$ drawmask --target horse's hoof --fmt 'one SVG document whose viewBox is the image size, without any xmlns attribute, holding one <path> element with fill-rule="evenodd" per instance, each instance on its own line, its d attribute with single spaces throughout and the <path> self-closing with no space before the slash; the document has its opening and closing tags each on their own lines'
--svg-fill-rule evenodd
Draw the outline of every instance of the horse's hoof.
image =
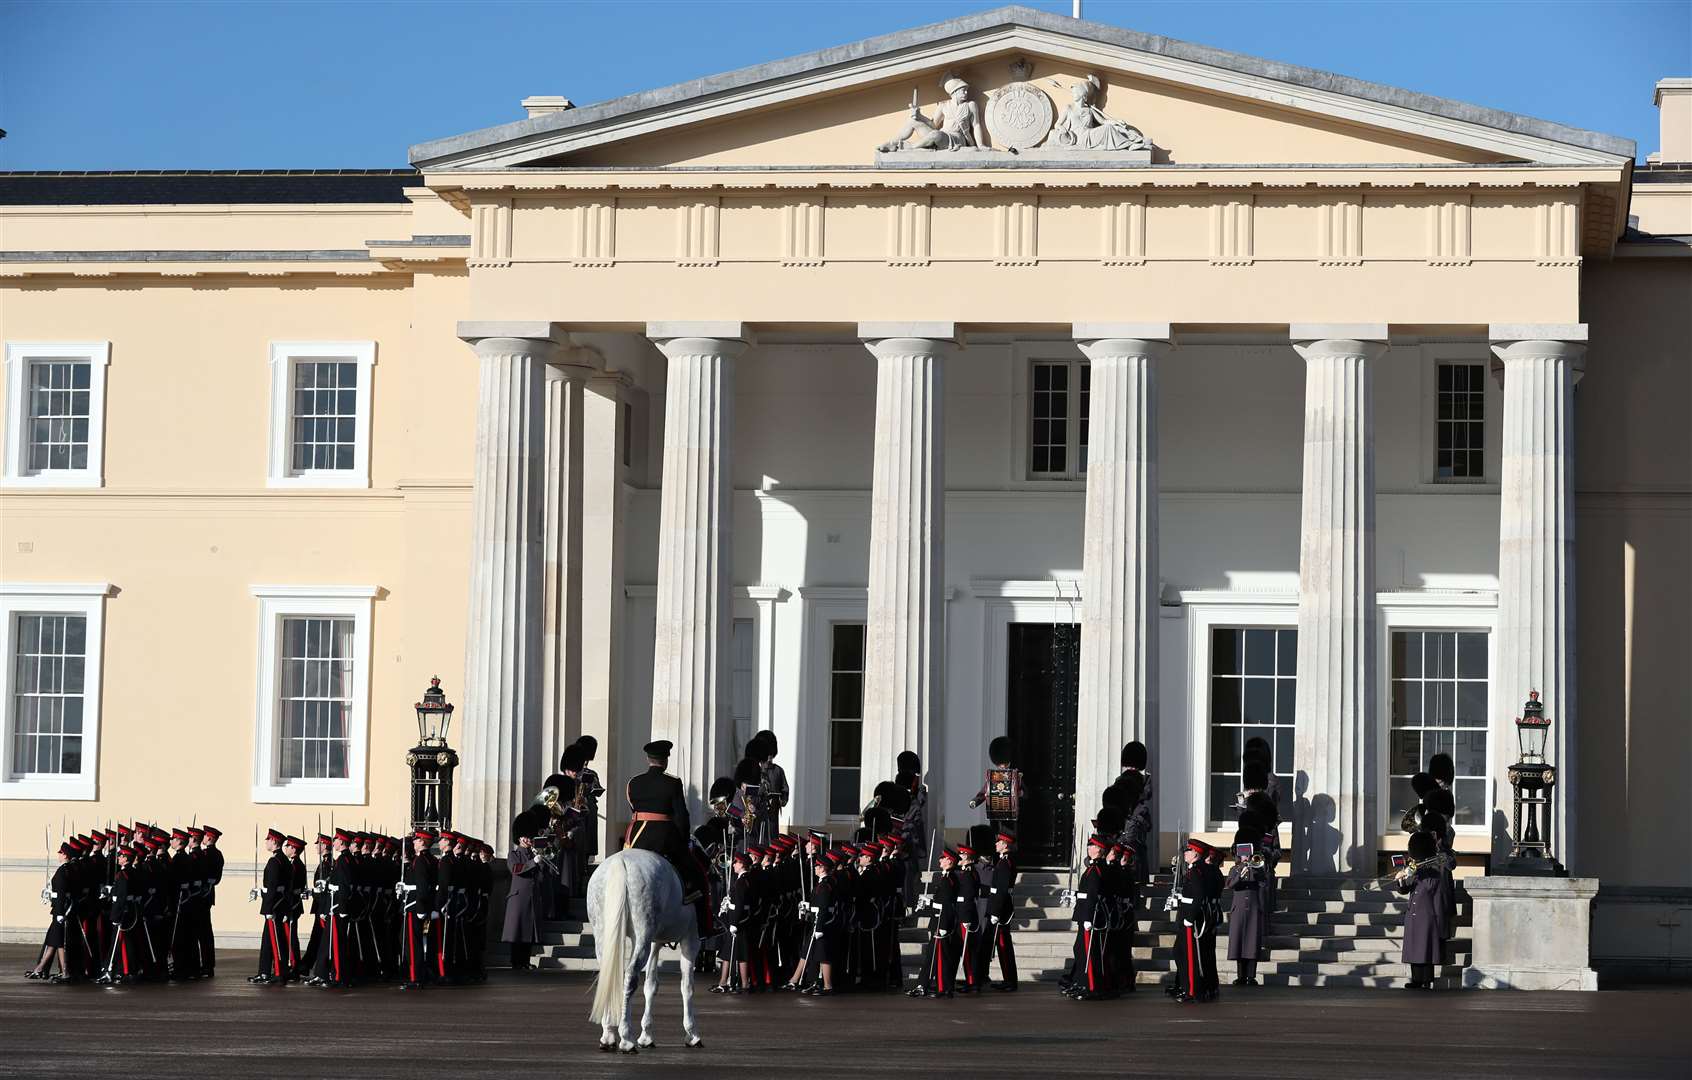
<svg viewBox="0 0 1692 1080">
<path fill-rule="evenodd" d="M 625 1049 L 620 1049 L 620 1053 L 627 1055 L 633 1055 L 638 1054 L 638 1050 L 635 1046 L 631 1046 Z"/>
<path fill-rule="evenodd" d="M 597 1048 L 602 1052 L 612 1052 L 616 1050 L 615 1044 L 611 1043 L 600 1043 Z"/>
<path fill-rule="evenodd" d="M 688 1040 L 686 1044 L 688 1048 L 703 1048 L 704 1044 L 702 1038 L 694 1037 Z"/>
<path fill-rule="evenodd" d="M 641 1037 L 637 1042 L 637 1047 L 644 1049 L 657 1047 L 658 1044 L 651 1037 Z"/>
</svg>

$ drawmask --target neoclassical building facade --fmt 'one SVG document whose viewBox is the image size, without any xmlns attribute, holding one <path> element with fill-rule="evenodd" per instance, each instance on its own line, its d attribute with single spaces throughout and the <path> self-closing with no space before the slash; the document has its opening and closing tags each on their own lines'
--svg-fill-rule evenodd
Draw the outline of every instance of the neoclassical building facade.
<svg viewBox="0 0 1692 1080">
<path fill-rule="evenodd" d="M 1686 800 L 1685 658 L 1692 649 L 1692 445 L 1688 444 L 1692 82 L 1663 79 L 1661 159 L 1639 164 L 1630 140 L 1040 12 L 1012 7 L 585 107 L 530 97 L 525 118 L 411 148 L 411 171 L 0 176 L 0 322 L 7 362 L 0 596 L 5 606 L 4 929 L 37 926 L 42 834 L 111 820 L 215 820 L 238 845 L 254 825 L 402 824 L 412 703 L 435 674 L 457 704 L 458 824 L 495 843 L 575 737 L 593 733 L 614 789 L 659 737 L 696 799 L 759 728 L 778 734 L 797 823 L 845 828 L 902 749 L 919 751 L 945 827 L 966 827 L 992 736 L 1011 735 L 1030 774 L 1029 846 L 1061 865 L 1130 738 L 1151 746 L 1161 838 L 1226 830 L 1246 737 L 1272 744 L 1297 872 L 1377 874 L 1416 773 L 1436 751 L 1456 759 L 1459 847 L 1474 873 L 1510 845 L 1514 722 L 1531 690 L 1546 702 L 1559 785 L 1551 829 L 1562 861 L 1605 882 L 1619 955 L 1645 939 L 1625 928 L 1690 889 Z M 610 796 L 603 831 L 620 834 L 625 810 Z"/>
</svg>

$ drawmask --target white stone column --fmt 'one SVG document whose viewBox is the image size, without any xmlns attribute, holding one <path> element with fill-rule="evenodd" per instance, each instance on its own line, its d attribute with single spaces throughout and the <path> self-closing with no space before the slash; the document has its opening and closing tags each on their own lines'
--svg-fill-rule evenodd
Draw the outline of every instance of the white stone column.
<svg viewBox="0 0 1692 1080">
<path fill-rule="evenodd" d="M 651 323 L 646 332 L 667 358 L 656 605 L 652 737 L 675 743 L 670 771 L 683 780 L 695 813 L 703 808 L 713 778 L 728 774 L 735 759 L 730 645 L 732 621 L 732 426 L 735 359 L 747 346 L 741 323 Z"/>
<path fill-rule="evenodd" d="M 892 775 L 897 754 L 907 748 L 918 753 L 928 774 L 931 824 L 939 824 L 944 804 L 939 785 L 944 771 L 944 359 L 957 338 L 951 323 L 864 323 L 858 332 L 877 363 L 862 739 L 861 794 L 867 803 L 876 783 Z"/>
<path fill-rule="evenodd" d="M 1574 388 L 1584 370 L 1587 327 L 1579 324 L 1562 326 L 1493 325 L 1490 329 L 1495 372 L 1502 376 L 1503 397 L 1497 670 L 1491 680 L 1491 723 L 1489 735 L 1494 814 L 1503 813 L 1503 828 L 1493 827 L 1495 862 L 1509 856 L 1512 791 L 1505 772 L 1520 756 L 1514 722 L 1531 690 L 1538 690 L 1552 721 L 1545 756 L 1556 768 L 1551 837 L 1554 857 L 1573 868 L 1577 840 L 1574 816 L 1578 771 L 1574 650 L 1575 576 L 1573 476 Z"/>
<path fill-rule="evenodd" d="M 1078 703 L 1076 821 L 1085 823 L 1098 807 L 1104 788 L 1116 778 L 1122 745 L 1134 739 L 1156 745 L 1159 647 L 1158 477 L 1156 367 L 1171 345 L 1170 326 L 1166 324 L 1075 324 L 1073 334 L 1090 364 L 1090 400 L 1081 609 L 1080 687 Z"/>
<path fill-rule="evenodd" d="M 1378 829 L 1376 770 L 1380 737 L 1377 727 L 1376 538 L 1372 366 L 1386 350 L 1386 325 L 1294 325 L 1291 330 L 1294 346 L 1306 362 L 1295 729 L 1294 873 L 1375 875 Z"/>
<path fill-rule="evenodd" d="M 467 615 L 465 694 L 459 709 L 462 753 L 456 788 L 454 824 L 503 850 L 512 818 L 548 771 L 542 759 L 541 707 L 544 576 L 545 367 L 560 352 L 561 328 L 550 322 L 459 322 L 457 335 L 474 346 L 480 366 L 473 502 L 470 596 Z"/>
</svg>

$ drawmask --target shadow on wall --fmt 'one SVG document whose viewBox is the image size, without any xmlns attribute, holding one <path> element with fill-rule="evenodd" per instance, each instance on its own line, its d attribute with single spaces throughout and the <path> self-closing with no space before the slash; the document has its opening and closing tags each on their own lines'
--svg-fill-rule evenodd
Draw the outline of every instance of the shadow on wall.
<svg viewBox="0 0 1692 1080">
<path fill-rule="evenodd" d="M 1293 818 L 1294 867 L 1302 867 L 1302 873 L 1317 875 L 1339 874 L 1338 855 L 1341 837 L 1335 825 L 1336 809 L 1333 797 L 1325 793 L 1307 795 L 1310 784 L 1309 774 L 1301 770 L 1296 773 Z"/>
</svg>

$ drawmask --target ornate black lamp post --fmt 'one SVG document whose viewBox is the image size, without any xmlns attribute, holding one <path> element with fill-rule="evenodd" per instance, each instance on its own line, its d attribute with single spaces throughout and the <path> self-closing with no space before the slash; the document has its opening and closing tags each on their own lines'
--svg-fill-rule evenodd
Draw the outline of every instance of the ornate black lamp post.
<svg viewBox="0 0 1692 1080">
<path fill-rule="evenodd" d="M 1520 717 L 1516 721 L 1521 756 L 1519 762 L 1508 767 L 1508 778 L 1513 790 L 1514 842 L 1511 849 L 1511 873 L 1556 873 L 1560 870 L 1552 856 L 1552 819 L 1550 813 L 1552 792 L 1556 779 L 1555 768 L 1543 759 L 1551 720 L 1545 713 L 1538 691 L 1532 691 Z"/>
<path fill-rule="evenodd" d="M 411 828 L 435 829 L 451 828 L 453 775 L 459 756 L 446 744 L 454 706 L 447 702 L 438 677 L 433 677 L 422 701 L 415 704 L 420 739 L 419 744 L 407 752 L 406 761 L 411 771 Z"/>
</svg>

